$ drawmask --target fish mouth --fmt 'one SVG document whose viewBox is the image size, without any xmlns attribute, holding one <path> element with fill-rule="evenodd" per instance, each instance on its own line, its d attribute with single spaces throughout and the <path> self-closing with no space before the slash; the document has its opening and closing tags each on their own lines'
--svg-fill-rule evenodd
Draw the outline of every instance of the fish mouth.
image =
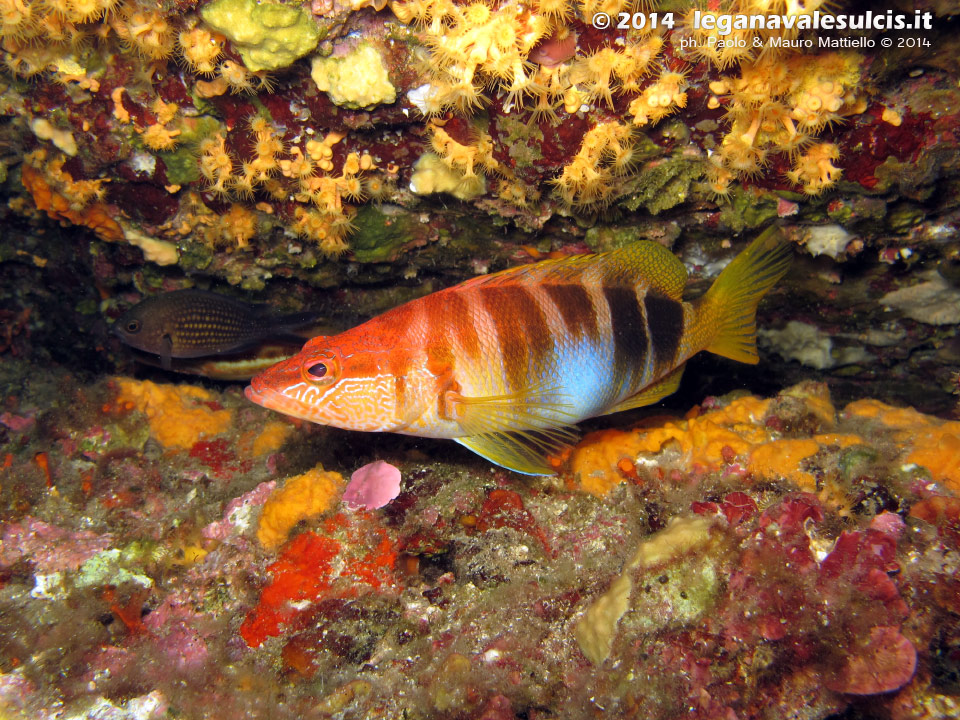
<svg viewBox="0 0 960 720">
<path fill-rule="evenodd" d="M 269 401 L 279 396 L 265 381 L 262 373 L 250 378 L 250 383 L 244 390 L 244 394 L 247 399 L 252 402 L 268 409 L 275 409 L 275 405 Z"/>
<path fill-rule="evenodd" d="M 247 386 L 244 390 L 244 394 L 247 399 L 256 404 L 263 405 L 260 390 L 256 388 L 251 384 Z"/>
<path fill-rule="evenodd" d="M 269 385 L 262 377 L 258 375 L 251 379 L 250 383 L 244 390 L 245 397 L 251 402 L 267 409 L 295 418 L 312 422 L 317 422 L 300 404 Z"/>
</svg>

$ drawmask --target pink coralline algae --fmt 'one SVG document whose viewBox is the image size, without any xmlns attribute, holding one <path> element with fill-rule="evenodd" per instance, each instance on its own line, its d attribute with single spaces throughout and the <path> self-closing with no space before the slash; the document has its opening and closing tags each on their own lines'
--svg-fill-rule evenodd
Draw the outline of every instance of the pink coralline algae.
<svg viewBox="0 0 960 720">
<path fill-rule="evenodd" d="M 31 414 L 25 416 L 13 414 L 9 412 L 4 412 L 0 414 L 0 424 L 16 432 L 24 432 L 32 428 L 36 421 L 35 417 Z"/>
<path fill-rule="evenodd" d="M 209 524 L 203 528 L 202 533 L 205 538 L 215 540 L 224 540 L 233 535 L 238 535 L 248 528 L 251 522 L 251 515 L 255 509 L 263 505 L 276 487 L 276 481 L 270 481 L 261 483 L 252 490 L 228 502 L 224 510 L 222 519 Z"/>
<path fill-rule="evenodd" d="M 27 517 L 18 523 L 10 523 L 2 526 L 2 542 L 0 546 L 0 565 L 9 566 L 23 559 L 34 563 L 38 571 L 43 574 L 76 570 L 87 560 L 110 546 L 112 539 L 110 535 L 99 535 L 87 530 L 73 531 L 49 524 L 32 517 Z"/>
<path fill-rule="evenodd" d="M 401 474 L 399 469 L 383 461 L 377 461 L 363 466 L 354 472 L 342 496 L 342 501 L 350 507 L 358 508 L 375 509 L 383 507 L 396 498 L 400 491 Z"/>
<path fill-rule="evenodd" d="M 170 596 L 154 611 L 144 619 L 144 628 L 152 636 L 159 647 L 161 656 L 179 672 L 188 672 L 202 669 L 209 658 L 209 653 L 206 643 L 198 629 L 202 626 L 202 616 L 174 596 Z"/>
</svg>

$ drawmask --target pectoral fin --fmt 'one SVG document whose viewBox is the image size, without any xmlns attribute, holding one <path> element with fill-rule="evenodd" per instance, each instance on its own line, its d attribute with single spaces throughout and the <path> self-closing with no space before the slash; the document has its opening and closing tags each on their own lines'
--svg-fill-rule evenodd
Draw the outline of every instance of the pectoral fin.
<svg viewBox="0 0 960 720">
<path fill-rule="evenodd" d="M 549 428 L 539 430 L 492 433 L 467 437 L 455 438 L 457 442 L 493 463 L 522 474 L 535 475 L 555 475 L 556 470 L 547 459 L 551 456 L 558 456 L 575 443 L 578 437 L 574 430 L 569 428 Z"/>
<path fill-rule="evenodd" d="M 647 406 L 655 403 L 674 392 L 678 389 L 686 364 L 682 364 L 669 374 L 660 380 L 645 387 L 634 395 L 622 401 L 608 410 L 606 414 Z"/>
<path fill-rule="evenodd" d="M 172 356 L 173 344 L 171 336 L 166 334 L 162 336 L 161 368 L 169 372 L 172 368 Z"/>
<path fill-rule="evenodd" d="M 445 391 L 443 398 L 443 412 L 448 419 L 455 420 L 469 437 L 515 431 L 540 430 L 574 423 L 577 419 L 571 412 L 571 406 L 563 395 L 554 388 L 542 385 L 526 389 L 516 393 L 494 396 L 468 397 L 455 390 Z"/>
</svg>

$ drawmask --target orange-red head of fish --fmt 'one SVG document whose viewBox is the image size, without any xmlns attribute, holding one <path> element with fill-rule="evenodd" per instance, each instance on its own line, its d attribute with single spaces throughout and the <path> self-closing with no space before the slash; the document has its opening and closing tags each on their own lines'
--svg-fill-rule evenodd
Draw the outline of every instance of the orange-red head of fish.
<svg viewBox="0 0 960 720">
<path fill-rule="evenodd" d="M 396 378 L 383 367 L 383 353 L 353 352 L 339 337 L 320 336 L 310 340 L 298 354 L 267 369 L 253 378 L 244 393 L 249 400 L 269 409 L 320 424 L 361 431 L 393 431 L 397 424 Z"/>
</svg>

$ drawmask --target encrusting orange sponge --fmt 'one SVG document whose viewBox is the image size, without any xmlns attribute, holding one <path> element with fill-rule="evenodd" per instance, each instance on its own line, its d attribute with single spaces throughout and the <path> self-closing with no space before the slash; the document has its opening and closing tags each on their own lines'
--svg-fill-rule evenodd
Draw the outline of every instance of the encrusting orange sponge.
<svg viewBox="0 0 960 720">
<path fill-rule="evenodd" d="M 844 410 L 844 415 L 878 422 L 887 428 L 894 430 L 894 439 L 910 448 L 904 459 L 908 463 L 914 463 L 927 469 L 935 480 L 943 482 L 953 493 L 960 493 L 960 421 L 943 421 L 936 417 L 923 414 L 911 408 L 898 408 L 870 399 L 851 402 Z"/>
<path fill-rule="evenodd" d="M 765 424 L 764 420 L 770 410 L 772 401 L 749 396 L 736 399 L 725 407 L 698 414 L 692 411 L 685 419 L 671 420 L 656 426 L 642 425 L 625 432 L 609 430 L 589 435 L 571 452 L 568 468 L 582 490 L 602 496 L 629 476 L 636 458 L 643 455 L 656 455 L 670 448 L 677 450 L 679 463 L 686 468 L 717 468 L 739 457 L 745 470 L 755 476 L 770 479 L 788 479 L 807 492 L 817 492 L 817 479 L 802 467 L 803 461 L 817 454 L 825 446 L 849 447 L 865 442 L 857 434 L 819 433 L 807 438 L 780 438 L 775 430 Z M 805 412 L 831 427 L 836 414 L 827 397 L 808 391 L 794 395 L 788 390 L 783 394 L 802 400 Z"/>
<path fill-rule="evenodd" d="M 261 514 L 257 531 L 257 537 L 262 546 L 270 550 L 275 549 L 283 543 L 294 526 L 301 521 L 315 517 L 330 509 L 338 498 L 345 484 L 344 478 L 338 473 L 325 471 L 319 465 L 305 473 L 288 479 L 283 487 L 273 492 L 265 504 Z"/>
<path fill-rule="evenodd" d="M 146 415 L 153 437 L 166 448 L 190 449 L 195 443 L 204 438 L 225 432 L 232 425 L 233 413 L 228 409 L 213 409 L 208 405 L 216 400 L 214 395 L 203 388 L 189 385 L 169 385 L 118 377 L 113 380 L 118 388 L 117 403 L 129 403 L 137 410 Z"/>
</svg>

